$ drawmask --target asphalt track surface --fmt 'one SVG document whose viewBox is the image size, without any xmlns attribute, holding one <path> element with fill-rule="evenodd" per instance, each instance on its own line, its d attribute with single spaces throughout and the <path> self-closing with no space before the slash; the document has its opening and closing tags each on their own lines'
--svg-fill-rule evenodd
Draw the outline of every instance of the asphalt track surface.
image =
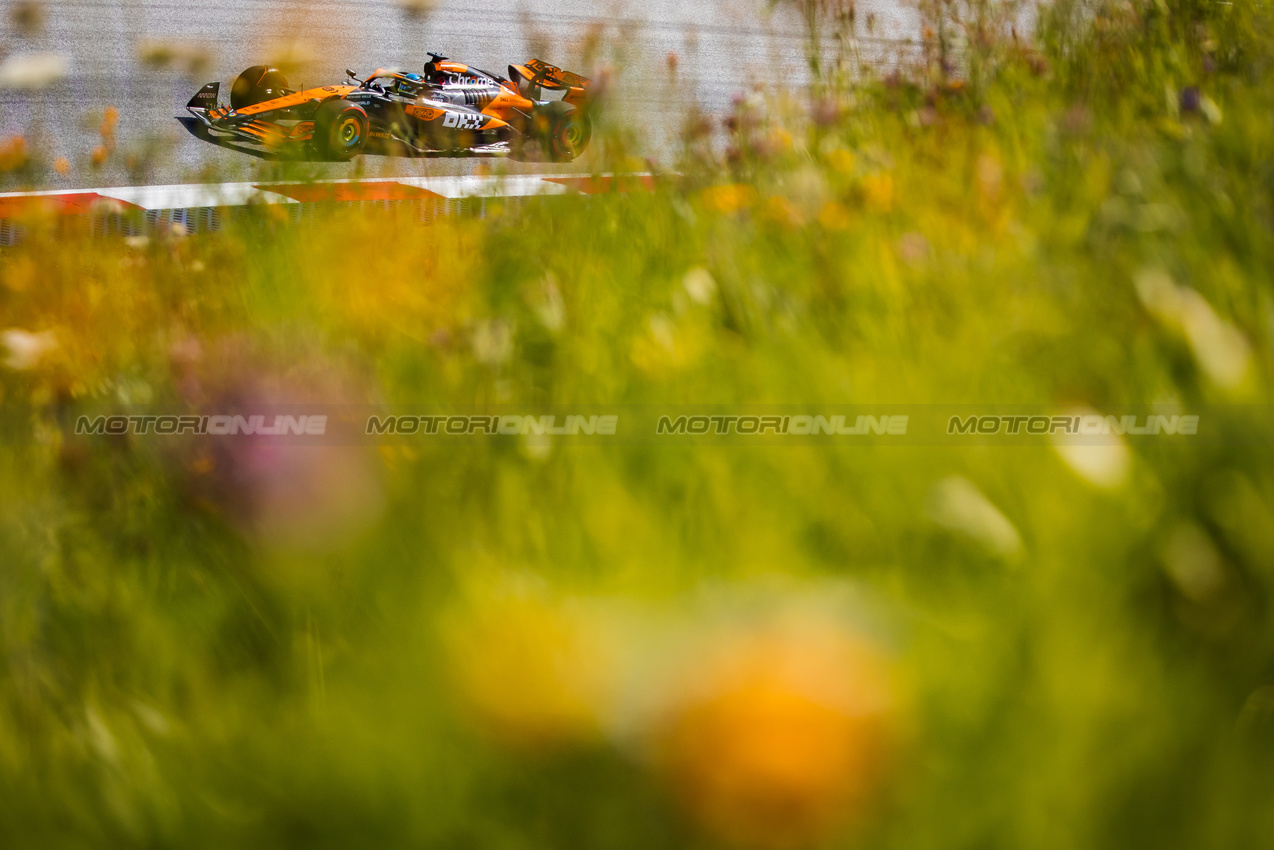
<svg viewBox="0 0 1274 850">
<path fill-rule="evenodd" d="M 70 173 L 42 172 L 37 189 L 78 188 L 207 181 L 469 174 L 492 165 L 490 160 L 448 157 L 363 156 L 354 164 L 318 163 L 244 153 L 200 141 L 177 121 L 191 95 L 206 82 L 221 80 L 223 93 L 246 66 L 289 59 L 303 69 L 292 84 L 318 85 L 341 81 L 346 67 L 365 73 L 379 66 L 417 70 L 430 50 L 503 74 L 507 64 L 538 57 L 581 73 L 590 41 L 600 43 L 602 59 L 616 69 L 613 106 L 634 129 L 640 155 L 667 161 L 685 109 L 693 103 L 712 116 L 726 111 L 732 97 L 766 79 L 800 87 L 807 80 L 804 36 L 799 20 L 784 10 L 770 12 L 764 0 L 513 0 L 436 0 L 425 14 L 411 12 L 412 0 L 310 0 L 44 0 L 44 26 L 35 34 L 23 34 L 12 20 L 17 0 L 0 0 L 5 22 L 0 61 L 19 62 L 34 54 L 56 54 L 66 67 L 61 79 L 33 90 L 0 86 L 0 139 L 21 135 L 44 163 L 66 158 Z M 918 21 L 904 0 L 868 0 L 857 5 L 860 18 L 875 15 L 875 37 L 862 42 L 866 62 L 887 64 L 914 60 Z M 113 154 L 99 168 L 90 165 L 103 110 L 110 105 L 120 113 Z M 562 165 L 506 162 L 510 172 L 563 171 Z M 172 59 L 147 64 L 142 57 L 163 53 Z M 675 79 L 669 72 L 668 55 L 678 56 Z M 22 188 L 9 177 L 0 190 Z"/>
</svg>

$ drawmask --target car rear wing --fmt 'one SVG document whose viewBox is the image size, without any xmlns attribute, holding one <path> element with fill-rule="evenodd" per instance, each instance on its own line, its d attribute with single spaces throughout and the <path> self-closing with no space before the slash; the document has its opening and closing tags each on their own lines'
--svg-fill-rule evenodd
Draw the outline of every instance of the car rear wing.
<svg viewBox="0 0 1274 850">
<path fill-rule="evenodd" d="M 510 78 L 517 82 L 524 95 L 541 88 L 552 90 L 567 91 L 562 100 L 580 107 L 585 106 L 589 99 L 587 91 L 592 82 L 589 78 L 564 70 L 538 59 L 533 59 L 521 65 L 509 65 Z"/>
<path fill-rule="evenodd" d="M 556 90 L 574 88 L 580 88 L 587 89 L 592 81 L 584 77 L 548 64 L 539 59 L 533 59 L 523 65 L 532 73 L 534 82 L 543 87 Z"/>
</svg>

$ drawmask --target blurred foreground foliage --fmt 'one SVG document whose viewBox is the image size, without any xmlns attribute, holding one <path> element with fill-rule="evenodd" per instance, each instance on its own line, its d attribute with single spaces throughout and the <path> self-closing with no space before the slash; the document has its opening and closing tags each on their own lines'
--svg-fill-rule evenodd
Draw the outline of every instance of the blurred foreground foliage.
<svg viewBox="0 0 1274 850">
<path fill-rule="evenodd" d="M 1107 411 L 1121 404 L 1269 405 L 1274 263 L 1274 34 L 1266 7 L 1186 0 L 1063 2 L 1041 11 L 1036 42 L 980 31 L 977 4 L 928 8 L 964 46 L 959 75 L 942 47 L 918 72 L 844 82 L 830 71 L 809 95 L 761 91 L 738 98 L 724 151 L 701 121 L 689 121 L 679 170 L 649 193 L 547 199 L 425 226 L 396 211 L 339 210 L 294 227 L 267 208 L 211 236 L 73 240 L 40 220 L 0 258 L 1 401 L 37 438 L 0 451 L 0 841 L 4 846 L 875 847 L 1258 847 L 1274 842 L 1274 626 L 1274 457 L 1259 415 L 1218 442 L 1130 441 L 1087 452 L 1048 447 L 890 448 L 879 443 L 756 449 L 461 442 L 265 451 L 244 442 L 75 437 L 68 428 L 79 404 L 307 402 L 485 404 L 1000 402 Z M 598 137 L 598 170 L 616 168 L 633 136 L 613 127 Z"/>
</svg>

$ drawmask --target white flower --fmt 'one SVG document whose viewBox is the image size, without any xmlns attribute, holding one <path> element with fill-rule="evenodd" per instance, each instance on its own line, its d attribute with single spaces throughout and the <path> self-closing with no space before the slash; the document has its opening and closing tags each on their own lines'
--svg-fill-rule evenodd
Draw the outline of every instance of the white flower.
<svg viewBox="0 0 1274 850">
<path fill-rule="evenodd" d="M 1009 519 L 972 483 L 963 477 L 953 476 L 942 480 L 933 487 L 928 499 L 927 514 L 932 521 L 948 530 L 965 535 L 979 542 L 995 554 L 1010 555 L 1017 553 L 1023 547 L 1020 535 Z"/>
<path fill-rule="evenodd" d="M 27 89 L 44 88 L 65 78 L 69 72 L 69 63 L 63 55 L 52 53 L 10 55 L 0 65 L 0 88 Z"/>
<path fill-rule="evenodd" d="M 552 332 L 557 332 L 565 325 L 566 315 L 565 304 L 558 287 L 555 276 L 551 272 L 546 275 L 542 282 L 542 295 L 532 306 L 537 316 L 546 329 Z"/>
<path fill-rule="evenodd" d="M 1148 310 L 1163 322 L 1180 330 L 1185 337 L 1201 370 L 1217 386 L 1231 390 L 1242 384 L 1248 374 L 1252 357 L 1250 345 L 1236 326 L 1218 316 L 1209 303 L 1196 290 L 1176 285 L 1166 273 L 1160 270 L 1142 270 L 1134 281 L 1139 298 Z"/>
<path fill-rule="evenodd" d="M 1069 435 L 1054 433 L 1051 438 L 1053 447 L 1063 462 L 1077 475 L 1092 485 L 1101 489 L 1110 490 L 1116 489 L 1126 483 L 1132 464 L 1132 455 L 1121 437 L 1114 433 L 1097 436 Z M 1069 412 L 1072 418 L 1099 416 L 1095 410 L 1084 408 Z"/>
<path fill-rule="evenodd" d="M 35 368 L 44 357 L 56 350 L 58 346 L 56 335 L 51 331 L 47 331 L 35 333 L 19 329 L 9 329 L 0 333 L 0 345 L 7 351 L 4 363 L 7 367 L 16 371 L 25 371 Z"/>
<path fill-rule="evenodd" d="M 498 320 L 492 320 L 478 323 L 472 331 L 472 346 L 475 358 L 480 362 L 490 365 L 496 365 L 509 359 L 513 350 L 513 331 L 510 323 Z"/>
<path fill-rule="evenodd" d="M 683 279 L 683 287 L 693 302 L 703 305 L 710 305 L 717 288 L 717 284 L 709 272 L 700 266 L 687 271 Z"/>
</svg>

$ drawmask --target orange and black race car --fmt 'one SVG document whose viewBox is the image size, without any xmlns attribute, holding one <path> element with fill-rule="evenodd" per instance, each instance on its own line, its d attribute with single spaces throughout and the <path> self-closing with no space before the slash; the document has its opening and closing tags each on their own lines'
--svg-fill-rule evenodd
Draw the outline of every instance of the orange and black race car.
<svg viewBox="0 0 1274 850">
<path fill-rule="evenodd" d="M 349 160 L 374 144 L 405 146 L 409 152 L 422 155 L 468 153 L 506 155 L 527 159 L 574 160 L 588 145 L 591 135 L 589 80 L 538 60 L 508 67 L 508 78 L 449 60 L 432 52 L 420 75 L 379 68 L 361 81 L 350 69 L 344 83 L 293 91 L 281 71 L 270 66 L 255 66 L 244 71 L 233 83 L 229 105 L 218 104 L 220 83 L 208 83 L 186 105 L 209 135 L 273 147 L 299 144 L 328 159 Z M 546 91 L 564 93 L 559 99 L 544 99 Z"/>
</svg>

